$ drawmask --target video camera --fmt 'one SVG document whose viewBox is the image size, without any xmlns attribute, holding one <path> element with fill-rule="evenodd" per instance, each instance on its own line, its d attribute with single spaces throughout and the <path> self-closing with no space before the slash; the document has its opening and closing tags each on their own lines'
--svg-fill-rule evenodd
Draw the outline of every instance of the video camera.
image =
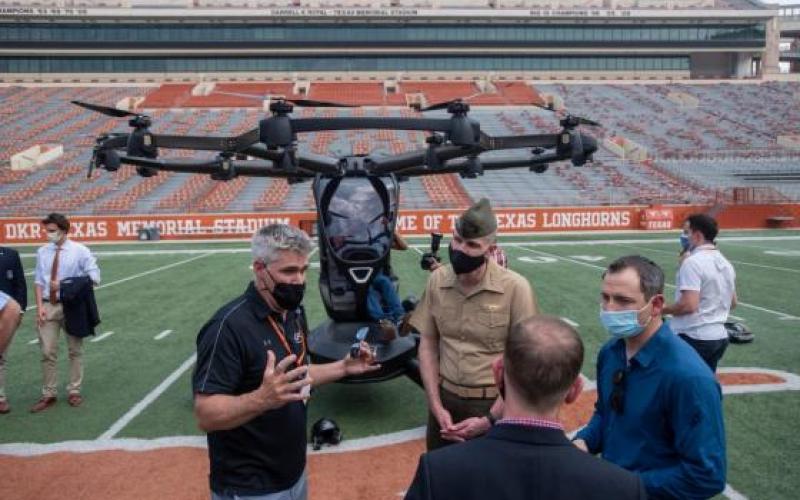
<svg viewBox="0 0 800 500">
<path fill-rule="evenodd" d="M 441 262 L 438 252 L 443 235 L 440 233 L 431 233 L 431 251 L 423 254 L 421 258 L 420 265 L 423 270 L 430 271 L 433 266 Z"/>
</svg>

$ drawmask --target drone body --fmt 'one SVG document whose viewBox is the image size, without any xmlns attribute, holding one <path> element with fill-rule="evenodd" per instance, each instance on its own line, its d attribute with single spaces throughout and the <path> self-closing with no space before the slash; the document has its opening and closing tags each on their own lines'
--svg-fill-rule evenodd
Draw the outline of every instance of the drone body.
<svg viewBox="0 0 800 500">
<path fill-rule="evenodd" d="M 458 173 L 467 179 L 482 175 L 487 170 L 523 167 L 542 174 L 553 161 L 569 160 L 576 166 L 583 165 L 597 149 L 596 139 L 577 131 L 579 125 L 599 125 L 590 120 L 569 116 L 561 120 L 562 132 L 550 134 L 492 137 L 481 131 L 479 123 L 469 117 L 469 105 L 462 100 L 441 103 L 421 110 L 447 109 L 450 118 L 390 117 L 290 118 L 293 105 L 323 107 L 349 107 L 320 101 L 280 99 L 270 103 L 271 115 L 261 120 L 257 128 L 233 137 L 178 136 L 153 134 L 148 130 L 153 121 L 147 116 L 123 110 L 74 101 L 76 105 L 114 117 L 130 117 L 131 132 L 104 134 L 97 138 L 89 168 L 89 177 L 95 167 L 114 172 L 123 164 L 135 165 L 139 175 L 150 178 L 161 170 L 209 175 L 213 180 L 228 181 L 238 176 L 282 177 L 293 183 L 311 179 L 318 216 L 317 225 L 321 267 L 319 289 L 329 319 L 313 330 L 309 337 L 309 350 L 317 362 L 335 361 L 347 355 L 357 332 L 367 328 L 367 341 L 377 346 L 376 358 L 382 369 L 349 382 L 374 382 L 405 374 L 420 384 L 414 336 L 402 337 L 389 341 L 381 340 L 375 322 L 368 317 L 365 303 L 372 281 L 381 273 L 391 276 L 390 252 L 399 210 L 399 180 L 414 176 L 449 173 Z M 362 129 L 421 130 L 429 133 L 424 148 L 392 156 L 352 155 L 339 158 L 297 152 L 297 134 L 327 130 L 357 130 Z M 217 151 L 218 157 L 210 160 L 158 158 L 159 148 Z M 481 155 L 490 150 L 529 149 L 528 157 L 512 160 L 482 159 Z"/>
</svg>

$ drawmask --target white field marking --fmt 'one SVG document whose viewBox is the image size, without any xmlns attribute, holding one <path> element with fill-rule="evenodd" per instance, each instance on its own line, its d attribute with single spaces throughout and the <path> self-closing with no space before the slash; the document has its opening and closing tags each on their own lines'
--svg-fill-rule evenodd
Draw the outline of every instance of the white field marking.
<svg viewBox="0 0 800 500">
<path fill-rule="evenodd" d="M 190 357 L 148 394 L 112 425 L 112 426 L 97 438 L 101 441 L 111 439 L 117 434 L 129 423 L 144 410 L 164 392 L 185 372 L 196 362 L 196 353 L 193 353 Z"/>
<path fill-rule="evenodd" d="M 747 497 L 742 494 L 731 487 L 731 485 L 726 483 L 725 488 L 722 494 L 731 500 L 747 500 Z"/>
<path fill-rule="evenodd" d="M 114 450 L 133 451 L 146 451 L 179 447 L 200 448 L 205 449 L 207 445 L 206 436 L 175 436 L 150 439 L 126 438 L 117 439 L 105 438 L 95 440 L 73 441 L 46 444 L 32 443 L 18 443 L 0 444 L 0 455 L 28 457 L 60 452 L 68 452 L 85 453 Z M 316 452 L 309 445 L 308 453 L 312 455 L 340 453 L 344 452 L 365 450 L 393 445 L 425 438 L 425 426 L 410 429 L 376 436 L 372 436 L 344 441 L 336 447 L 326 447 Z"/>
<path fill-rule="evenodd" d="M 633 239 L 603 239 L 571 240 L 562 241 L 558 240 L 531 242 L 499 241 L 500 246 L 527 246 L 531 247 L 542 246 L 571 246 L 594 245 L 614 245 L 662 243 L 676 243 L 678 231 L 675 231 L 676 238 Z M 770 237 L 735 236 L 716 239 L 721 242 L 752 241 L 800 241 L 800 236 L 776 236 Z M 413 248 L 429 248 L 429 245 L 421 244 L 409 245 Z"/>
<path fill-rule="evenodd" d="M 565 317 L 561 317 L 562 320 L 574 328 L 578 328 L 580 325 L 576 322 L 570 319 Z"/>
<path fill-rule="evenodd" d="M 33 276 L 35 273 L 35 271 L 28 271 L 30 272 L 25 272 L 24 275 L 27 276 Z"/>
<path fill-rule="evenodd" d="M 791 272 L 794 273 L 800 273 L 800 269 L 784 268 L 786 267 L 764 265 L 762 264 L 758 264 L 742 261 L 728 259 L 732 263 L 774 270 Z M 635 245 L 627 245 L 631 248 L 637 248 L 643 250 L 669 254 L 677 257 L 676 252 L 672 252 L 659 249 L 651 248 L 645 248 L 639 247 Z"/>
<path fill-rule="evenodd" d="M 37 344 L 39 343 L 39 339 L 37 338 L 34 339 L 28 342 L 28 345 L 32 345 Z"/>
<path fill-rule="evenodd" d="M 584 383 L 583 387 L 582 392 L 587 392 L 589 391 L 596 390 L 596 381 L 590 379 L 581 373 L 580 376 L 583 379 Z"/>
<path fill-rule="evenodd" d="M 785 250 L 781 251 L 773 250 L 765 250 L 764 252 L 765 254 L 781 256 L 800 256 L 800 250 Z"/>
<path fill-rule="evenodd" d="M 411 248 L 419 254 L 422 255 L 425 253 L 420 249 L 422 248 L 426 248 L 424 245 L 409 245 L 410 249 Z M 429 245 L 427 248 L 430 248 Z"/>
<path fill-rule="evenodd" d="M 73 452 L 80 453 L 115 450 L 132 451 L 145 451 L 178 447 L 206 448 L 206 438 L 202 436 L 178 436 L 149 439 L 126 438 L 112 439 L 113 435 L 104 436 L 96 440 L 59 442 L 46 444 L 32 443 L 16 443 L 0 444 L 0 455 L 21 456 L 34 456 L 60 452 Z M 358 451 L 378 447 L 393 445 L 424 438 L 425 426 L 376 436 L 343 441 L 338 447 L 314 451 L 309 447 L 309 454 L 321 454 L 338 453 L 344 451 Z M 727 367 L 717 369 L 721 373 L 764 373 L 779 376 L 788 382 L 784 384 L 757 384 L 725 387 L 744 387 L 741 391 L 726 391 L 726 394 L 770 392 L 781 390 L 800 390 L 800 376 L 783 371 L 751 367 Z M 182 366 L 162 383 L 157 389 L 163 387 L 162 392 L 179 377 Z M 596 382 L 581 374 L 584 381 L 584 392 L 596 389 Z M 151 397 L 152 393 L 146 399 L 148 405 L 157 395 Z M 184 365 L 194 362 L 194 354 Z M 571 438 L 580 428 L 568 433 Z M 145 404 L 138 411 L 144 410 Z M 774 386 L 785 386 L 779 389 Z"/>
<path fill-rule="evenodd" d="M 723 394 L 761 393 L 766 392 L 795 391 L 800 390 L 800 376 L 786 371 L 751 367 L 722 367 L 717 370 L 720 373 L 762 373 L 777 376 L 786 382 L 761 384 L 723 385 Z"/>
<path fill-rule="evenodd" d="M 114 331 L 108 331 L 90 340 L 90 342 L 99 342 L 109 337 L 115 333 Z"/>
<path fill-rule="evenodd" d="M 800 317 L 791 317 L 787 316 L 785 317 L 781 317 L 777 319 L 780 320 L 785 321 L 790 320 L 788 321 L 795 320 L 800 320 Z"/>
<path fill-rule="evenodd" d="M 605 270 L 604 267 L 558 255 L 531 249 L 520 245 L 513 245 L 513 246 L 529 252 L 535 253 L 547 257 L 559 259 L 600 270 Z M 792 320 L 800 320 L 800 317 L 790 314 L 739 301 L 737 301 L 737 305 L 779 316 L 779 319 Z M 665 286 L 674 289 L 675 285 L 669 283 L 665 283 Z"/>
<path fill-rule="evenodd" d="M 729 314 L 728 318 L 737 321 L 742 321 L 742 322 L 746 321 L 744 317 L 743 319 L 742 317 Z"/>
<path fill-rule="evenodd" d="M 180 261 L 159 267 L 140 273 L 95 287 L 94 290 L 98 290 L 109 287 L 158 272 L 180 265 L 211 255 L 210 253 L 206 253 Z M 26 308 L 26 311 L 30 311 L 36 309 L 37 305 L 33 305 Z"/>
<path fill-rule="evenodd" d="M 154 337 L 154 340 L 160 340 L 171 334 L 174 331 L 172 330 L 165 330 L 161 332 Z"/>
<path fill-rule="evenodd" d="M 247 253 L 251 252 L 251 248 L 222 248 L 220 249 L 165 249 L 143 250 L 93 251 L 92 254 L 96 256 L 108 257 L 125 256 L 171 255 L 186 255 L 209 254 L 226 254 Z M 27 257 L 35 257 L 37 254 L 23 254 Z"/>
<path fill-rule="evenodd" d="M 320 262 L 318 261 L 311 261 L 313 262 L 309 262 L 309 268 L 312 269 L 319 269 L 320 267 Z"/>
</svg>

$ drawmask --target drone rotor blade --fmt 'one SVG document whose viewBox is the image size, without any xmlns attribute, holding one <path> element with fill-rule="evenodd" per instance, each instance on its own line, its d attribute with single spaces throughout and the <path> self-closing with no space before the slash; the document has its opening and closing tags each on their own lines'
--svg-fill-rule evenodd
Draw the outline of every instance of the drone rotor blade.
<svg viewBox="0 0 800 500">
<path fill-rule="evenodd" d="M 300 107 L 328 107 L 345 108 L 360 107 L 357 105 L 340 103 L 334 102 L 313 100 L 307 99 L 290 99 L 286 98 L 285 101 L 292 103 Z"/>
<path fill-rule="evenodd" d="M 426 107 L 419 110 L 421 112 L 437 110 L 444 109 L 448 108 L 454 101 L 445 101 L 443 102 L 437 103 Z"/>
<path fill-rule="evenodd" d="M 113 117 L 120 117 L 137 116 L 139 114 L 128 111 L 115 108 L 102 106 L 84 102 L 73 100 L 71 103 L 81 107 Z"/>
<path fill-rule="evenodd" d="M 580 124 L 599 127 L 603 125 L 595 121 L 585 118 L 577 116 L 576 118 L 577 118 Z"/>
</svg>

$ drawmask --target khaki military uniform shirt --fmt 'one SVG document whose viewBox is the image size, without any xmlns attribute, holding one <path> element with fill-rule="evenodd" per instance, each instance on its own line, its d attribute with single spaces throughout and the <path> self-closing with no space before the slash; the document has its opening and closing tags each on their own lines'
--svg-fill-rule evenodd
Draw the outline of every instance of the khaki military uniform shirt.
<svg viewBox="0 0 800 500">
<path fill-rule="evenodd" d="M 443 266 L 430 275 L 424 294 L 413 314 L 410 323 L 423 335 L 437 335 L 439 339 L 439 369 L 441 377 L 454 384 L 474 387 L 494 385 L 491 363 L 504 349 L 505 341 L 511 327 L 520 321 L 539 312 L 534 292 L 526 279 L 513 271 L 502 268 L 490 260 L 481 282 L 467 296 L 462 292 L 451 265 Z"/>
</svg>

